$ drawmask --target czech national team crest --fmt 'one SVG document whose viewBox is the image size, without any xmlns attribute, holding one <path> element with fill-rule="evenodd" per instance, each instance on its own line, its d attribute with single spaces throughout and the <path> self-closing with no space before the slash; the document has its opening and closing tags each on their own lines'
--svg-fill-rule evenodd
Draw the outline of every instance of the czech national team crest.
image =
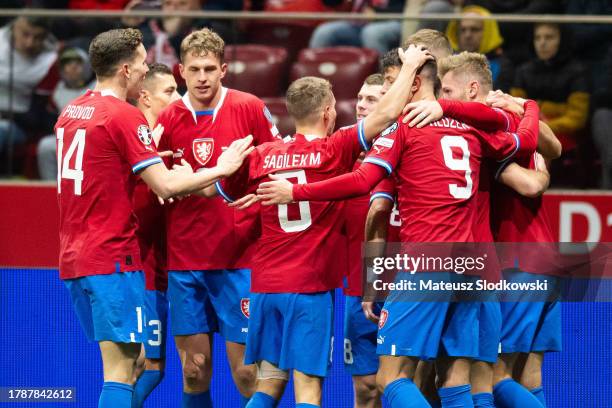
<svg viewBox="0 0 612 408">
<path fill-rule="evenodd" d="M 140 125 L 137 130 L 137 134 L 139 139 L 145 146 L 149 146 L 152 142 L 153 141 L 152 137 L 152 133 L 148 126 L 144 125 Z"/>
<path fill-rule="evenodd" d="M 382 309 L 384 310 L 381 310 L 379 320 L 379 329 L 382 329 L 384 326 L 388 318 L 388 312 L 386 309 Z"/>
<path fill-rule="evenodd" d="M 250 318 L 250 312 L 249 310 L 250 302 L 249 298 L 242 298 L 240 304 L 242 313 L 244 314 L 247 319 Z"/>
<path fill-rule="evenodd" d="M 214 148 L 214 139 L 210 138 L 202 138 L 193 140 L 193 154 L 198 163 L 204 166 L 210 161 Z"/>
</svg>

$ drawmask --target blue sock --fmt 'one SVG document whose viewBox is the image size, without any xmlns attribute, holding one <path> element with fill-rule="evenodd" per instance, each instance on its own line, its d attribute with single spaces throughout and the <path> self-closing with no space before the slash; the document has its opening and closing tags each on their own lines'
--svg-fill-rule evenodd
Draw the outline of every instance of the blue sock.
<svg viewBox="0 0 612 408">
<path fill-rule="evenodd" d="M 140 408 L 143 406 L 144 402 L 149 395 L 162 380 L 164 375 L 163 371 L 155 370 L 145 370 L 139 378 L 134 386 L 134 391 L 132 399 L 132 408 Z"/>
<path fill-rule="evenodd" d="M 210 391 L 208 390 L 201 393 L 195 394 L 191 394 L 184 392 L 183 393 L 182 403 L 181 408 L 213 408 Z"/>
<path fill-rule="evenodd" d="M 131 408 L 133 389 L 132 385 L 114 382 L 104 382 L 99 399 L 98 408 Z"/>
<path fill-rule="evenodd" d="M 442 408 L 470 408 L 474 406 L 471 394 L 471 388 L 469 384 L 459 386 L 439 388 L 438 391 L 441 400 L 441 404 Z"/>
<path fill-rule="evenodd" d="M 384 394 L 390 408 L 429 408 L 431 407 L 416 385 L 414 384 L 412 380 L 403 378 L 394 381 L 390 383 L 385 387 Z"/>
<path fill-rule="evenodd" d="M 265 393 L 261 392 L 256 392 L 251 398 L 246 406 L 248 408 L 273 408 L 277 406 L 277 401 L 271 396 Z"/>
<path fill-rule="evenodd" d="M 472 399 L 474 404 L 474 408 L 495 408 L 494 402 L 494 398 L 492 393 L 477 393 L 479 394 L 474 394 L 472 395 Z"/>
<path fill-rule="evenodd" d="M 240 395 L 240 406 L 241 408 L 245 408 L 249 402 L 250 398 L 246 397 L 241 394 Z"/>
<path fill-rule="evenodd" d="M 543 407 L 546 407 L 546 402 L 543 387 L 540 386 L 540 387 L 535 388 L 530 390 L 531 393 L 536 397 Z"/>
<path fill-rule="evenodd" d="M 493 390 L 495 406 L 499 408 L 513 408 L 517 407 L 526 408 L 544 408 L 538 400 L 530 391 L 512 379 L 505 379 L 494 386 Z"/>
<path fill-rule="evenodd" d="M 296 403 L 296 408 L 321 408 L 319 407 L 321 406 L 312 404 L 306 403 L 298 403 L 297 405 Z"/>
</svg>

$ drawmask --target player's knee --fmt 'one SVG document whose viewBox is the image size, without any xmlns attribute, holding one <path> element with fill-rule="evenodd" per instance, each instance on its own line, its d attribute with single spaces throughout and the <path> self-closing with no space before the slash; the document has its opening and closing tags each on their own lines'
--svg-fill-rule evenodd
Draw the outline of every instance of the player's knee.
<svg viewBox="0 0 612 408">
<path fill-rule="evenodd" d="M 232 367 L 232 372 L 234 380 L 239 389 L 249 389 L 255 386 L 256 378 L 256 365 L 247 365 L 241 364 L 235 367 Z"/>
<path fill-rule="evenodd" d="M 188 354 L 183 365 L 183 375 L 186 388 L 191 391 L 204 391 L 208 389 L 212 373 L 212 360 L 202 353 L 196 353 L 194 354 Z"/>
<path fill-rule="evenodd" d="M 377 385 L 376 376 L 372 376 L 354 377 L 355 397 L 356 401 L 361 405 L 365 404 L 369 402 L 378 398 L 380 394 Z"/>
</svg>

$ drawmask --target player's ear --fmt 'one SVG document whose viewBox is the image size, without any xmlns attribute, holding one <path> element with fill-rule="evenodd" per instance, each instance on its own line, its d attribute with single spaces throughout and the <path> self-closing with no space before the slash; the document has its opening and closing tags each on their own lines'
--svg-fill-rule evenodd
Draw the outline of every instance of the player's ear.
<svg viewBox="0 0 612 408">
<path fill-rule="evenodd" d="M 185 79 L 186 79 L 185 76 L 185 66 L 181 63 L 179 63 L 179 72 L 182 78 Z"/>
<path fill-rule="evenodd" d="M 129 64 L 122 64 L 121 67 L 121 72 L 129 81 L 131 74 L 131 70 Z"/>
<path fill-rule="evenodd" d="M 150 94 L 146 89 L 145 91 L 144 89 L 140 91 L 139 101 L 143 104 L 148 108 L 152 107 L 151 106 L 151 101 Z"/>
<path fill-rule="evenodd" d="M 412 89 L 411 90 L 413 94 L 417 92 L 420 88 L 421 84 L 421 78 L 417 75 L 414 80 L 412 85 Z"/>
<path fill-rule="evenodd" d="M 221 66 L 221 72 L 220 79 L 223 79 L 225 76 L 226 75 L 228 66 L 227 63 L 222 63 Z"/>
<path fill-rule="evenodd" d="M 468 92 L 469 99 L 475 99 L 477 96 L 479 92 L 480 88 L 479 83 L 476 81 L 470 81 L 469 85 Z"/>
</svg>

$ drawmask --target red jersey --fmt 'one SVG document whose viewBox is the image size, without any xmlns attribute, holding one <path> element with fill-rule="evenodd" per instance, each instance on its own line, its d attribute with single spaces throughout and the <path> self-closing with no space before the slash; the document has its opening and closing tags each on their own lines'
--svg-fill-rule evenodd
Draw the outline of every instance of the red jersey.
<svg viewBox="0 0 612 408">
<path fill-rule="evenodd" d="M 346 238 L 343 234 L 343 215 L 344 202 L 313 202 L 303 201 L 295 204 L 272 206 L 262 206 L 260 213 L 262 231 L 252 263 L 252 292 L 263 293 L 310 293 L 330 290 L 341 286 L 346 262 L 336 254 L 345 252 Z M 300 184 L 325 180 L 351 171 L 361 151 L 357 129 L 362 129 L 361 124 L 341 129 L 325 138 L 296 134 L 293 138 L 287 137 L 282 141 L 265 144 L 255 149 L 237 173 L 217 185 L 220 194 L 228 200 L 241 197 L 249 191 L 254 191 L 261 182 L 268 180 L 268 174 L 276 174 Z"/>
<path fill-rule="evenodd" d="M 133 199 L 134 212 L 138 220 L 138 225 L 136 233 L 138 239 L 145 276 L 146 289 L 151 290 L 166 291 L 168 282 L 166 264 L 166 242 L 164 208 L 159 203 L 157 197 L 140 178 L 136 183 Z"/>
<path fill-rule="evenodd" d="M 481 163 L 484 157 L 492 157 L 501 161 L 509 159 L 518 151 L 531 153 L 535 150 L 537 139 L 537 107 L 531 105 L 528 132 L 521 134 L 501 132 L 491 135 L 486 134 L 454 119 L 444 118 L 421 129 L 409 127 L 399 121 L 383 132 L 364 162 L 378 165 L 386 169 L 389 174 L 395 170 L 398 180 L 398 204 L 402 224 L 400 236 L 402 242 L 476 242 L 473 230 L 477 201 L 472 199 L 478 190 Z"/>
<path fill-rule="evenodd" d="M 383 198 L 393 201 L 393 208 L 390 214 L 389 222 L 387 232 L 387 242 L 400 242 L 400 233 L 401 221 L 397 204 L 397 184 L 395 180 L 395 174 L 383 180 L 372 190 L 370 198 L 370 204 L 374 199 Z"/>
<path fill-rule="evenodd" d="M 235 140 L 253 134 L 255 146 L 273 140 L 278 133 L 269 113 L 261 100 L 250 94 L 222 87 L 220 100 L 214 110 L 195 112 L 186 93 L 182 99 L 171 103 L 160 115 L 158 121 L 166 129 L 160 143 L 160 150 L 171 150 L 175 152 L 174 159 L 178 164 L 184 158 L 196 171 L 208 167 L 214 167 L 221 152 Z M 250 266 L 246 252 L 251 243 L 248 235 L 253 226 L 251 222 L 256 218 L 258 205 L 247 211 L 237 211 L 227 206 L 219 196 L 211 199 L 191 196 L 171 204 L 167 213 L 167 253 L 169 270 L 194 270 L 227 269 Z"/>
<path fill-rule="evenodd" d="M 501 242 L 555 242 L 549 223 L 548 215 L 542 203 L 542 197 L 531 198 L 520 195 L 512 189 L 500 183 L 496 183 L 493 191 L 492 200 L 493 230 L 496 241 Z M 537 166 L 536 155 L 532 153 L 529 157 L 512 160 L 522 167 L 534 170 L 538 170 Z M 501 165 L 496 175 L 497 178 L 510 161 Z"/>
<path fill-rule="evenodd" d="M 366 195 L 348 200 L 345 203 L 343 216 L 344 222 L 344 227 L 347 238 L 347 252 L 346 256 L 347 264 L 346 270 L 347 284 L 344 288 L 344 294 L 351 296 L 361 296 L 362 292 L 361 285 L 361 277 L 363 266 L 362 247 L 365 237 L 365 223 L 369 208 L 369 197 Z M 359 160 L 352 169 L 356 169 L 362 164 Z"/>
<path fill-rule="evenodd" d="M 132 200 L 135 178 L 131 173 L 136 173 L 153 164 L 162 162 L 156 151 L 150 130 L 142 113 L 130 104 L 117 98 L 109 91 L 95 92 L 89 91 L 65 107 L 56 124 L 58 159 L 58 197 L 60 212 L 60 278 L 67 279 L 142 269 L 140 253 L 135 233 L 137 221 L 133 211 Z"/>
</svg>

